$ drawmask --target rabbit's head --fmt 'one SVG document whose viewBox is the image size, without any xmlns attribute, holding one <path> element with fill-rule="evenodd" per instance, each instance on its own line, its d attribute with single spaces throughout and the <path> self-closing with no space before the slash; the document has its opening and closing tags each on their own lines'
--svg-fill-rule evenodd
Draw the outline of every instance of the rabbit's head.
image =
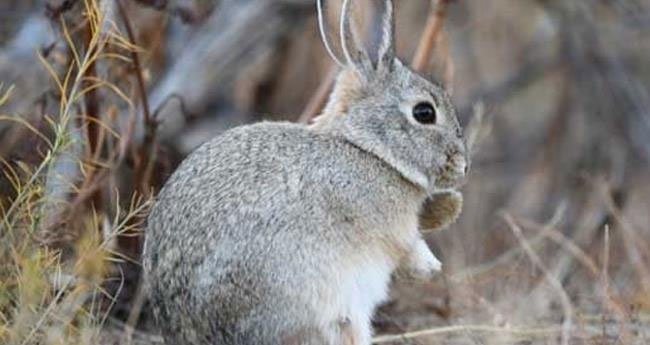
<svg viewBox="0 0 650 345">
<path fill-rule="evenodd" d="M 383 0 L 382 35 L 377 48 L 367 50 L 360 47 L 350 27 L 350 0 L 345 0 L 343 6 L 341 25 L 341 43 L 346 62 L 342 63 L 343 69 L 338 78 L 323 115 L 316 119 L 314 127 L 341 133 L 355 145 L 377 156 L 400 172 L 406 179 L 431 193 L 457 187 L 463 182 L 469 167 L 469 160 L 461 128 L 449 96 L 442 87 L 425 79 L 404 65 L 395 55 L 394 28 L 394 8 L 391 0 Z"/>
</svg>

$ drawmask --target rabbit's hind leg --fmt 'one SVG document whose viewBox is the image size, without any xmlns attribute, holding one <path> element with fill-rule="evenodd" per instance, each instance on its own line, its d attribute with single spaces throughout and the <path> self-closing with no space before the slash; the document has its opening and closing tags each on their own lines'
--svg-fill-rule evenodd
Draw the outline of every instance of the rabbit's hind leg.
<svg viewBox="0 0 650 345">
<path fill-rule="evenodd" d="M 330 328 L 331 337 L 335 340 L 331 343 L 339 345 L 371 345 L 371 330 L 369 322 L 358 318 L 353 318 L 345 317 L 334 322 Z"/>
<path fill-rule="evenodd" d="M 366 322 L 359 320 L 352 321 L 352 320 L 348 318 L 344 318 L 338 322 L 337 328 L 338 332 L 339 340 L 341 345 L 371 345 L 371 332 L 370 325 Z"/>
<path fill-rule="evenodd" d="M 313 327 L 305 327 L 293 332 L 289 335 L 282 338 L 281 344 L 284 345 L 345 345 L 337 340 L 334 334 L 329 331 L 323 331 Z"/>
<path fill-rule="evenodd" d="M 371 331 L 369 323 L 359 319 L 344 317 L 332 323 L 328 331 L 330 340 L 330 344 L 341 345 L 371 345 Z"/>
</svg>

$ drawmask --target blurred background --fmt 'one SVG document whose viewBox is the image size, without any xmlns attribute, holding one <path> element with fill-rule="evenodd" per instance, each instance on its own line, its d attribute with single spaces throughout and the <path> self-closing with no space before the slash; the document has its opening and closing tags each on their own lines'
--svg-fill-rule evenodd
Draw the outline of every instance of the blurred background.
<svg viewBox="0 0 650 345">
<path fill-rule="evenodd" d="M 481 114 L 469 183 L 463 188 L 465 206 L 459 221 L 444 231 L 425 235 L 444 265 L 444 272 L 431 282 L 394 282 L 391 299 L 376 315 L 377 344 L 646 344 L 650 338 L 650 2 L 646 0 L 437 0 L 396 0 L 398 55 L 451 92 L 463 125 Z M 0 343 L 12 344 L 160 344 L 140 283 L 139 257 L 143 223 L 157 191 L 185 156 L 203 142 L 231 127 L 262 120 L 308 121 L 321 110 L 337 68 L 325 51 L 317 28 L 315 0 L 1 0 L 0 7 L 0 166 Z M 356 23 L 368 38 L 376 32 L 374 0 L 359 0 L 355 1 Z M 325 0 L 328 33 L 336 38 L 340 0 Z"/>
</svg>

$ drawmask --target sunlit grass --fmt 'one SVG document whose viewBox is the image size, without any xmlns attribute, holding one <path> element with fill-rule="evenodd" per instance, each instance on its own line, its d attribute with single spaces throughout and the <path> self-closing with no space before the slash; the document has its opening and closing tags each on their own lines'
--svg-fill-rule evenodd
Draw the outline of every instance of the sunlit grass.
<svg viewBox="0 0 650 345">
<path fill-rule="evenodd" d="M 115 25 L 109 22 L 93 0 L 84 0 L 83 15 L 91 35 L 84 47 L 78 47 L 65 22 L 61 19 L 64 40 L 71 52 L 72 60 L 62 73 L 39 53 L 39 59 L 49 74 L 60 96 L 57 117 L 45 116 L 44 120 L 51 131 L 51 136 L 41 132 L 33 124 L 21 117 L 0 113 L 0 121 L 10 121 L 22 126 L 45 144 L 46 149 L 39 163 L 34 165 L 22 161 L 0 162 L 0 169 L 15 194 L 6 208 L 0 203 L 0 343 L 12 345 L 43 344 L 96 344 L 101 325 L 106 320 L 113 298 L 103 287 L 105 281 L 113 272 L 115 262 L 123 260 L 114 247 L 116 237 L 139 229 L 150 204 L 150 199 L 134 196 L 126 206 L 122 206 L 115 191 L 117 203 L 113 215 L 90 207 L 74 223 L 79 229 L 64 229 L 79 236 L 72 236 L 66 250 L 44 244 L 45 230 L 43 220 L 49 217 L 47 205 L 54 203 L 66 204 L 67 200 L 51 200 L 46 192 L 46 184 L 58 159 L 74 141 L 70 134 L 72 122 L 82 116 L 78 112 L 86 94 L 99 89 L 108 90 L 132 107 L 129 97 L 111 82 L 87 75 L 88 67 L 105 59 L 124 61 L 128 59 L 112 51 L 107 53 L 107 47 L 116 46 L 125 49 L 135 49 L 115 31 Z M 79 157 L 79 164 L 85 173 L 88 164 L 111 168 L 112 161 L 105 162 Z M 14 97 L 13 88 L 0 86 L 0 106 Z M 100 123 L 100 127 L 112 137 L 120 136 L 107 124 Z M 73 181 L 68 181 L 74 193 L 82 193 Z"/>
</svg>

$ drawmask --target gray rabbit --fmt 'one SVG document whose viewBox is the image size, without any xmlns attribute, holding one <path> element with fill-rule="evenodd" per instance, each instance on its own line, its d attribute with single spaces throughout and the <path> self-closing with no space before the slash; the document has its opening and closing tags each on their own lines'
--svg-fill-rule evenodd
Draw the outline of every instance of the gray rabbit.
<svg viewBox="0 0 650 345">
<path fill-rule="evenodd" d="M 461 209 L 462 197 L 456 190 L 465 178 L 469 164 L 461 129 L 449 97 L 443 90 L 410 70 L 395 56 L 393 4 L 391 0 L 383 0 L 383 33 L 379 46 L 371 53 L 361 48 L 350 29 L 350 5 L 348 0 L 343 3 L 341 41 L 346 62 L 324 111 L 311 126 L 288 123 L 265 122 L 232 129 L 201 146 L 185 160 L 164 186 L 148 219 L 143 263 L 148 295 L 167 344 L 263 345 L 267 344 L 364 345 L 371 344 L 371 319 L 377 305 L 386 299 L 391 275 L 397 271 L 425 279 L 440 270 L 441 265 L 420 235 L 419 216 L 424 209 L 427 227 L 440 228 L 454 221 Z"/>
</svg>

